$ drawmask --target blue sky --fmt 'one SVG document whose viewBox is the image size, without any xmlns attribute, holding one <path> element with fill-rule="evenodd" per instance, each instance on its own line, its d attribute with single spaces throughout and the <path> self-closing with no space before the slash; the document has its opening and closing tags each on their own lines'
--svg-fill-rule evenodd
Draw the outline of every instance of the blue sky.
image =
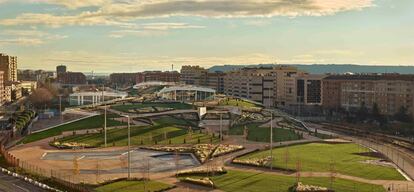
<svg viewBox="0 0 414 192">
<path fill-rule="evenodd" d="M 169 70 L 173 63 L 178 70 L 182 65 L 200 65 L 206 67 L 222 64 L 247 64 L 270 63 L 293 64 L 334 64 L 403 65 L 414 65 L 414 1 L 409 0 L 186 0 L 0 0 L 0 52 L 18 56 L 20 68 L 53 70 L 57 64 L 66 64 L 71 71 L 120 72 L 154 70 Z"/>
</svg>

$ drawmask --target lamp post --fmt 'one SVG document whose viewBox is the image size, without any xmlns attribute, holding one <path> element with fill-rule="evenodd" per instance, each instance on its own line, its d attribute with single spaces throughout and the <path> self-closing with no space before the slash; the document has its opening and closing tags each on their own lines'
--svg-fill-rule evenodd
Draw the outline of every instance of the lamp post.
<svg viewBox="0 0 414 192">
<path fill-rule="evenodd" d="M 105 98 L 104 93 L 105 87 L 103 84 L 102 97 L 102 101 L 104 104 L 104 146 L 106 149 L 107 145 L 107 107 L 105 102 Z"/>
<path fill-rule="evenodd" d="M 131 142 L 130 144 L 130 119 L 129 115 L 122 115 L 127 118 L 128 130 L 128 153 L 127 151 L 128 159 L 128 180 L 130 179 L 131 173 L 131 165 L 130 160 L 131 162 L 130 146 Z"/>
<path fill-rule="evenodd" d="M 62 100 L 61 102 L 62 98 L 61 100 L 62 96 L 63 95 L 58 95 L 59 99 L 59 109 L 60 119 L 60 123 L 64 122 L 63 121 L 62 108 Z"/>
</svg>

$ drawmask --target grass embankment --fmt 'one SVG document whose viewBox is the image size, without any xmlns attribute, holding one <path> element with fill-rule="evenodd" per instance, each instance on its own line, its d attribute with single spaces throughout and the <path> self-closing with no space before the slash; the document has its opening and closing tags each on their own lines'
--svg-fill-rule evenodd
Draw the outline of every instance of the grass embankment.
<svg viewBox="0 0 414 192">
<path fill-rule="evenodd" d="M 190 137 L 187 127 L 193 127 L 193 122 L 171 117 L 163 117 L 155 120 L 155 125 L 153 126 L 131 127 L 131 144 L 134 145 L 163 144 L 185 144 L 197 144 L 198 142 L 203 143 L 217 142 L 218 138 L 199 132 L 199 130 L 194 130 Z M 62 142 L 73 142 L 86 144 L 93 147 L 99 147 L 104 145 L 104 133 L 95 133 L 93 134 L 80 135 L 68 136 L 57 141 Z M 112 129 L 107 131 L 107 144 L 115 146 L 126 146 L 128 143 L 128 128 L 120 128 L 118 129 Z"/>
<path fill-rule="evenodd" d="M 288 192 L 289 188 L 296 183 L 296 177 L 269 174 L 265 173 L 248 172 L 236 171 L 228 171 L 228 173 L 223 175 L 215 176 L 211 178 L 218 189 L 225 191 L 252 192 L 250 191 L 271 192 L 275 191 L 284 192 Z M 333 183 L 332 188 L 335 192 L 348 192 L 352 191 L 365 192 L 384 192 L 386 191 L 382 186 L 362 183 L 336 178 Z M 330 184 L 331 182 L 330 178 L 322 178 L 318 177 L 310 178 L 302 177 L 299 181 L 307 185 L 314 185 L 319 186 L 326 187 L 330 188 Z"/>
<path fill-rule="evenodd" d="M 57 136 L 66 131 L 82 130 L 87 129 L 102 128 L 104 124 L 104 115 L 99 115 L 95 116 L 84 119 L 71 123 L 63 125 L 47 130 L 31 134 L 25 137 L 21 142 L 22 143 L 28 143 L 40 140 L 51 137 Z M 121 122 L 110 119 L 113 118 L 120 117 L 114 114 L 110 114 L 108 115 L 107 116 L 107 125 L 108 127 L 126 125 L 126 123 Z"/>
<path fill-rule="evenodd" d="M 237 125 L 232 127 L 229 131 L 230 135 L 243 135 L 245 126 L 248 130 L 248 135 L 247 139 L 251 141 L 264 142 L 269 142 L 270 140 L 270 128 L 266 127 L 260 127 L 261 124 L 257 123 L 251 123 L 253 124 L 241 125 Z M 298 140 L 300 139 L 300 135 L 296 133 L 293 130 L 280 128 L 273 128 L 273 137 L 272 137 L 274 142 L 280 142 L 285 141 Z"/>
<path fill-rule="evenodd" d="M 117 182 L 116 182 L 101 186 L 94 189 L 98 192 L 137 192 L 156 191 L 164 191 L 170 189 L 175 186 L 155 181 L 119 181 Z"/>
<path fill-rule="evenodd" d="M 262 108 L 262 107 L 254 103 L 249 102 L 241 99 L 225 99 L 221 101 L 220 101 L 219 105 L 226 106 L 235 106 L 245 108 L 251 108 L 253 107 Z"/>
<path fill-rule="evenodd" d="M 135 103 L 137 104 L 133 104 L 117 105 L 111 106 L 112 109 L 123 112 L 129 112 L 130 110 L 139 109 L 150 107 L 157 107 L 166 108 L 170 108 L 178 110 L 183 109 L 192 109 L 193 107 L 192 105 L 184 103 Z"/>
<path fill-rule="evenodd" d="M 379 158 L 360 155 L 360 153 L 369 152 L 369 149 L 363 147 L 356 144 L 337 144 L 315 143 L 308 143 L 310 144 L 297 145 L 286 147 L 273 149 L 274 158 L 273 163 L 274 167 L 285 169 L 286 168 L 296 170 L 297 163 L 299 160 L 301 167 L 301 171 L 310 172 L 331 172 L 331 170 L 335 170 L 335 172 L 347 175 L 376 180 L 404 180 L 404 178 L 395 168 L 365 163 L 365 161 L 378 159 Z M 242 160 L 263 158 L 269 156 L 269 150 L 254 153 L 238 158 Z"/>
</svg>

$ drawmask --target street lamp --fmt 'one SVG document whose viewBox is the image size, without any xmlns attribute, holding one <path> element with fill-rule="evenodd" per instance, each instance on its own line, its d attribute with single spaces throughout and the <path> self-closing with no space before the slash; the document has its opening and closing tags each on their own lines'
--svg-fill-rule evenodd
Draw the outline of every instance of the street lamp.
<svg viewBox="0 0 414 192">
<path fill-rule="evenodd" d="M 131 167 L 130 163 L 131 159 L 130 148 L 130 116 L 128 115 L 121 115 L 127 118 L 128 126 L 128 153 L 127 151 L 128 157 L 128 180 L 130 179 L 131 173 Z"/>
<path fill-rule="evenodd" d="M 104 93 L 105 87 L 103 84 L 102 97 L 102 101 L 104 104 L 104 146 L 106 149 L 107 145 L 107 106 L 105 102 L 105 97 Z"/>
</svg>

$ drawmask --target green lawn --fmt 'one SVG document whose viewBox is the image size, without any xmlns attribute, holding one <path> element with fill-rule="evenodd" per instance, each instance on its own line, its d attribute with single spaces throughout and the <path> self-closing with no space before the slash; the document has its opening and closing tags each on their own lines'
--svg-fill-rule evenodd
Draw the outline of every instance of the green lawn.
<svg viewBox="0 0 414 192">
<path fill-rule="evenodd" d="M 326 172 L 330 172 L 332 165 L 337 172 L 342 174 L 360 177 L 363 178 L 377 180 L 404 180 L 404 177 L 394 168 L 364 163 L 362 162 L 366 160 L 375 159 L 377 158 L 359 155 L 355 153 L 367 152 L 369 150 L 356 144 L 336 144 L 314 143 L 308 143 L 310 144 L 297 145 L 281 148 L 274 148 L 273 151 L 274 156 L 273 165 L 274 167 L 283 168 L 296 169 L 297 162 L 300 160 L 301 166 L 301 171 Z M 269 156 L 269 150 L 246 155 L 240 158 L 242 160 L 254 158 L 261 158 Z"/>
<path fill-rule="evenodd" d="M 169 144 L 171 139 L 171 144 L 183 144 L 185 139 L 186 144 L 194 144 L 198 143 L 198 139 L 200 139 L 200 143 L 210 143 L 211 136 L 206 134 L 199 133 L 198 131 L 194 131 L 190 140 L 189 136 L 186 129 L 170 126 L 162 127 L 164 126 L 154 126 L 152 127 L 147 126 L 143 127 L 131 127 L 131 145 L 142 145 L 155 144 L 155 140 L 159 144 Z M 97 134 L 78 135 L 65 137 L 57 141 L 64 142 L 74 142 L 87 144 L 94 147 L 104 146 L 104 133 L 95 133 Z M 127 134 L 128 136 L 128 128 L 122 128 L 120 129 L 112 129 L 107 132 L 107 141 L 108 145 L 122 146 L 126 146 L 128 143 Z M 217 142 L 219 140 L 217 138 L 213 138 L 213 142 Z"/>
<path fill-rule="evenodd" d="M 246 126 L 249 131 L 248 132 L 248 140 L 252 141 L 265 142 L 269 142 L 270 140 L 270 128 L 262 127 L 258 127 L 262 124 L 256 123 L 250 123 L 252 124 L 247 124 Z M 273 141 L 276 142 L 288 141 L 292 140 L 296 140 L 300 139 L 300 136 L 293 131 L 288 129 L 277 128 L 273 128 Z M 233 127 L 229 130 L 230 135 L 243 135 L 245 125 L 237 125 Z"/>
<path fill-rule="evenodd" d="M 190 138 L 187 127 L 193 127 L 194 122 L 184 120 L 184 119 L 175 118 L 170 116 L 165 116 L 154 120 L 155 125 L 151 126 L 131 127 L 131 145 L 140 145 L 157 144 L 178 144 L 183 144 L 184 142 L 188 144 L 197 144 L 200 139 L 200 143 L 218 142 L 218 138 L 213 138 L 209 135 L 201 133 L 197 130 L 194 130 Z M 99 147 L 104 145 L 104 133 L 93 133 L 95 134 L 78 135 L 65 137 L 59 140 L 61 142 L 74 142 L 87 144 L 94 147 Z M 107 131 L 107 141 L 108 145 L 122 146 L 126 146 L 128 141 L 127 138 L 128 132 L 128 128 L 119 128 L 117 129 L 112 129 Z"/>
<path fill-rule="evenodd" d="M 228 171 L 228 173 L 226 174 L 213 177 L 212 179 L 218 189 L 230 192 L 234 191 L 241 192 L 250 192 L 254 191 L 267 192 L 272 192 L 276 191 L 281 192 L 288 192 L 288 189 L 296 183 L 296 177 L 282 176 L 263 173 L 244 172 L 238 171 Z M 352 191 L 365 192 L 385 192 L 386 190 L 381 186 L 355 182 L 349 180 L 339 179 L 335 179 L 332 187 L 335 192 L 348 192 Z M 330 187 L 330 178 L 320 178 L 316 177 L 314 178 L 300 178 L 300 182 L 309 185 L 313 185 L 325 187 Z"/>
<path fill-rule="evenodd" d="M 230 100 L 225 99 L 220 102 L 220 105 L 235 106 L 247 108 L 256 107 L 262 108 L 261 107 L 255 104 L 244 100 L 238 99 L 228 99 Z"/>
<path fill-rule="evenodd" d="M 51 137 L 60 135 L 61 133 L 65 131 L 69 131 L 87 129 L 99 128 L 103 127 L 104 121 L 104 115 L 98 115 L 96 116 L 91 117 L 81 120 L 60 126 L 44 131 L 31 134 L 25 137 L 21 142 L 22 143 L 28 143 L 32 142 Z M 114 118 L 118 116 L 114 114 L 109 114 L 111 115 L 107 115 L 108 120 L 107 121 L 107 126 L 115 126 L 126 125 L 126 123 L 124 123 L 110 119 L 108 118 Z"/>
<path fill-rule="evenodd" d="M 149 107 L 161 107 L 165 108 L 182 109 L 192 109 L 193 107 L 192 105 L 184 103 L 136 103 L 138 104 L 134 104 L 116 105 L 110 107 L 113 109 L 123 112 L 129 112 L 129 110 L 138 109 Z"/>
<path fill-rule="evenodd" d="M 95 190 L 98 192 L 137 192 L 160 191 L 167 190 L 173 187 L 172 185 L 167 184 L 155 181 L 147 181 L 146 184 L 142 181 L 120 181 L 118 182 L 117 182 L 98 187 Z"/>
</svg>

